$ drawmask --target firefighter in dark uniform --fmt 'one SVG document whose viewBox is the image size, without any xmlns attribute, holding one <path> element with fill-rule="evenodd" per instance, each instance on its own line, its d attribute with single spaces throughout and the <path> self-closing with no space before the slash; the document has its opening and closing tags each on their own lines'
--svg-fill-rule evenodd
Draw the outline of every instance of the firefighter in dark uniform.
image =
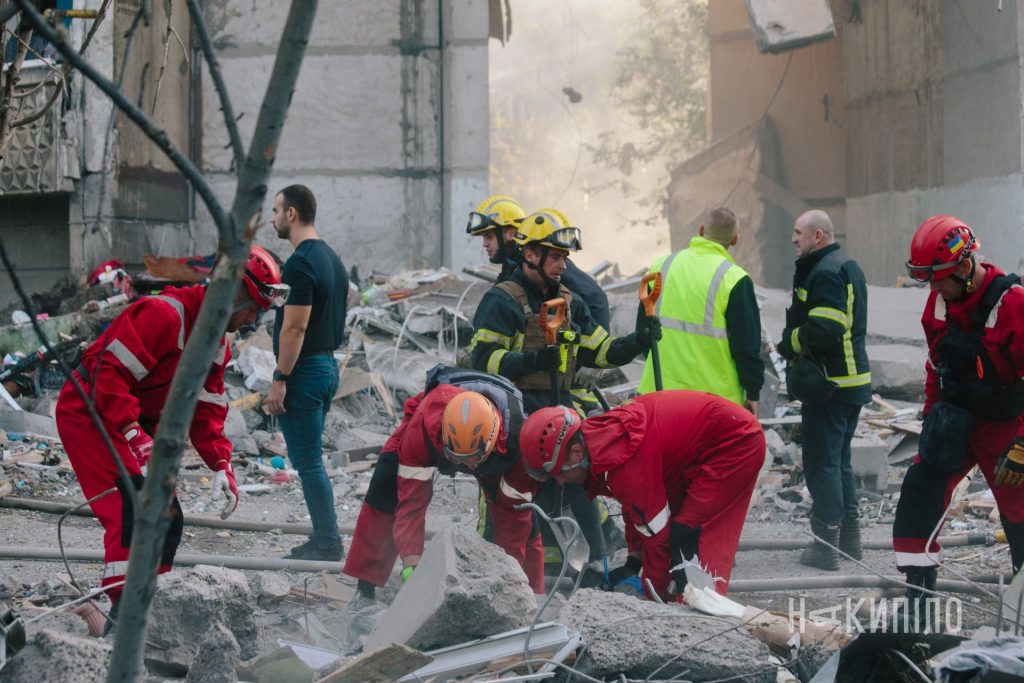
<svg viewBox="0 0 1024 683">
<path fill-rule="evenodd" d="M 572 408 L 571 384 L 576 366 L 607 368 L 625 364 L 644 351 L 661 335 L 660 324 L 656 318 L 643 319 L 631 335 L 615 338 L 593 319 L 587 306 L 561 282 L 568 254 L 580 248 L 580 234 L 559 211 L 544 208 L 523 220 L 515 239 L 522 249 L 520 265 L 508 279 L 495 285 L 482 299 L 474 319 L 474 335 L 470 350 L 473 368 L 510 378 L 522 390 L 527 413 L 554 404 L 551 370 L 557 369 L 558 403 Z M 548 345 L 538 321 L 542 301 L 560 297 L 566 301 L 564 329 L 569 332 L 559 343 Z M 588 501 L 586 508 L 573 506 L 591 550 L 590 561 L 598 562 L 607 555 L 598 510 Z M 566 502 L 577 497 L 585 500 L 585 492 L 570 489 L 564 491 Z"/>
<path fill-rule="evenodd" d="M 857 489 L 851 465 L 851 442 L 862 406 L 871 400 L 871 381 L 865 345 L 867 308 L 866 280 L 857 262 L 845 255 L 835 240 L 831 220 L 823 210 L 810 210 L 796 220 L 791 241 L 796 247 L 798 256 L 793 284 L 792 302 L 786 313 L 786 326 L 777 350 L 791 362 L 786 381 L 790 393 L 802 401 L 801 422 L 804 478 L 812 497 L 811 530 L 815 535 L 859 560 L 862 556 Z M 800 556 L 800 563 L 829 571 L 839 570 L 838 554 L 825 544 L 815 543 Z M 824 372 L 804 372 L 814 364 Z"/>
<path fill-rule="evenodd" d="M 521 246 L 514 240 L 520 225 L 526 214 L 521 205 L 512 197 L 498 194 L 488 197 L 470 213 L 466 231 L 469 236 L 479 236 L 490 263 L 502 266 L 497 279 L 499 283 L 509 279 L 518 268 L 521 258 Z M 585 303 L 595 321 L 606 330 L 610 330 L 610 310 L 607 295 L 594 278 L 574 264 L 570 258 L 566 258 L 560 282 Z M 600 411 L 601 404 L 594 391 L 594 371 L 577 367 L 571 391 L 576 409 L 587 415 Z M 625 537 L 609 514 L 607 506 L 599 500 L 597 505 L 608 552 L 625 545 Z M 545 556 L 548 564 L 562 564 L 561 552 L 549 529 L 544 525 Z M 486 498 L 482 491 L 479 500 L 479 533 L 490 540 L 491 523 L 486 510 Z M 589 501 L 581 499 L 574 502 L 584 515 L 589 515 L 592 506 Z M 549 500 L 552 490 L 557 487 L 550 486 L 541 494 L 539 503 L 554 505 L 554 501 Z"/>
<path fill-rule="evenodd" d="M 954 488 L 976 464 L 994 494 L 1010 550 L 1013 573 L 1024 563 L 1024 499 L 1020 487 L 1024 480 L 1024 294 L 1019 275 L 1006 275 L 993 264 L 975 257 L 979 244 L 969 226 L 957 217 L 937 214 L 923 222 L 912 239 L 907 267 L 912 279 L 929 283 L 931 291 L 921 318 L 929 352 L 926 368 L 925 415 L 918 455 L 904 478 L 893 527 L 893 544 L 899 571 L 905 572 L 908 583 L 934 591 L 941 548 L 936 540 L 926 547 L 948 504 Z M 912 588 L 906 595 L 916 607 L 925 594 Z"/>
</svg>

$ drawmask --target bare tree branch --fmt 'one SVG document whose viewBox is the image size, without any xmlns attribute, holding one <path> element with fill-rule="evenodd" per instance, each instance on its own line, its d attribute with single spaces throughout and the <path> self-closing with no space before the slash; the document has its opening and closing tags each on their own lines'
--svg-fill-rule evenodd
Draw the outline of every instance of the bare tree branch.
<svg viewBox="0 0 1024 683">
<path fill-rule="evenodd" d="M 201 309 L 180 360 L 168 394 L 156 437 L 148 475 L 140 496 L 140 506 L 133 529 L 129 566 L 121 604 L 117 635 L 107 680 L 111 683 L 127 683 L 137 679 L 142 658 L 148 608 L 156 587 L 156 574 L 164 539 L 171 520 L 166 513 L 176 484 L 178 468 L 200 389 L 208 373 L 229 319 L 248 252 L 248 246 L 259 224 L 261 210 L 267 191 L 267 183 L 302 62 L 318 4 L 316 0 L 293 0 L 284 29 L 268 87 L 265 93 L 249 154 L 242 166 L 229 223 L 218 221 L 218 259 Z"/>
<path fill-rule="evenodd" d="M 185 63 L 189 65 L 190 61 L 188 51 L 180 36 L 173 26 L 173 0 L 165 0 L 165 13 L 167 20 L 167 24 L 162 42 L 164 47 L 161 64 L 155 87 L 150 115 L 155 114 L 163 77 L 165 73 L 170 51 L 170 39 L 172 35 L 177 41 L 182 50 Z"/>
<path fill-rule="evenodd" d="M 10 128 L 15 128 L 31 124 L 46 114 L 53 106 L 62 91 L 66 87 L 67 79 L 72 69 L 71 62 L 65 61 L 63 65 L 63 78 L 60 87 L 55 87 L 48 101 L 37 111 L 13 122 Z M 91 42 L 104 18 L 112 0 L 104 0 L 103 4 L 98 11 L 95 19 L 78 52 L 84 54 Z"/>
<path fill-rule="evenodd" d="M 160 128 L 135 105 L 126 98 L 121 90 L 101 74 L 69 45 L 62 35 L 49 26 L 28 0 L 15 0 L 36 31 L 52 44 L 72 65 L 104 92 L 122 112 L 138 126 L 165 154 L 193 186 L 205 202 L 217 226 L 228 225 L 228 218 L 208 183 L 197 168 L 171 143 L 164 130 Z"/>
<path fill-rule="evenodd" d="M 234 164 L 236 172 L 240 173 L 242 163 L 245 157 L 245 153 L 228 91 L 224 81 L 222 71 L 211 41 L 206 23 L 197 0 L 187 0 L 187 4 L 196 32 L 202 50 L 219 99 L 234 156 Z"/>
</svg>

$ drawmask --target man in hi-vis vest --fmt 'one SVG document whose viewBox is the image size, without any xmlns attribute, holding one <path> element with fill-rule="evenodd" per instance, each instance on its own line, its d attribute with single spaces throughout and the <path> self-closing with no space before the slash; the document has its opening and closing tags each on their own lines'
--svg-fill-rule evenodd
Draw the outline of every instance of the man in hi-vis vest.
<svg viewBox="0 0 1024 683">
<path fill-rule="evenodd" d="M 658 346 L 664 390 L 684 389 L 708 392 L 731 400 L 756 414 L 759 395 L 764 379 L 764 367 L 761 355 L 761 323 L 752 280 L 744 270 L 737 265 L 727 250 L 738 242 L 736 218 L 731 210 L 723 207 L 712 210 L 707 228 L 702 225 L 698 235 L 692 238 L 688 247 L 656 260 L 649 272 L 662 272 L 662 293 L 655 306 L 664 331 Z M 638 389 L 639 394 L 654 392 L 655 386 L 652 358 L 648 356 Z"/>
</svg>

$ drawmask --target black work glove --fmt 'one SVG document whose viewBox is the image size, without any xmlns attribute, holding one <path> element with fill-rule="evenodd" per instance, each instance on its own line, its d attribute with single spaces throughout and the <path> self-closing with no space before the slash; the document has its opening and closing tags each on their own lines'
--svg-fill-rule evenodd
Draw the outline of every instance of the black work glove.
<svg viewBox="0 0 1024 683">
<path fill-rule="evenodd" d="M 537 371 L 549 371 L 553 369 L 557 369 L 561 364 L 560 350 L 558 345 L 548 345 L 532 353 L 533 355 L 533 363 Z"/>
<path fill-rule="evenodd" d="M 700 527 L 695 528 L 672 522 L 670 530 L 670 548 L 671 574 L 673 582 L 670 592 L 674 594 L 682 594 L 688 582 L 685 571 L 682 567 L 676 569 L 685 561 L 692 561 L 697 558 L 699 545 Z"/>
<path fill-rule="evenodd" d="M 637 325 L 635 333 L 635 341 L 645 350 L 649 350 L 658 341 L 662 338 L 662 326 L 659 318 L 655 316 L 641 318 Z"/>
<path fill-rule="evenodd" d="M 627 556 L 625 563 L 621 566 L 610 571 L 608 576 L 610 584 L 614 586 L 623 581 L 633 577 L 638 576 L 642 568 L 642 563 L 639 558 L 632 556 Z"/>
</svg>

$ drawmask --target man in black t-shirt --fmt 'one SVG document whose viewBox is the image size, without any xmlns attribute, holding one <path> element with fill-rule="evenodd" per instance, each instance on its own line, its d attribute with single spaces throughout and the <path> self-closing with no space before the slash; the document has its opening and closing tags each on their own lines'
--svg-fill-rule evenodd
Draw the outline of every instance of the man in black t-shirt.
<svg viewBox="0 0 1024 683">
<path fill-rule="evenodd" d="M 312 192 L 303 185 L 291 185 L 280 191 L 274 199 L 272 223 L 279 237 L 290 241 L 295 250 L 283 268 L 282 281 L 292 288 L 285 306 L 277 313 L 273 341 L 277 365 L 270 390 L 264 402 L 268 413 L 280 416 L 279 422 L 287 447 L 289 459 L 299 476 L 314 531 L 308 541 L 292 549 L 288 558 L 339 562 L 343 552 L 337 521 L 332 487 L 323 464 L 321 443 L 324 420 L 338 387 L 339 374 L 334 352 L 342 343 L 349 285 L 348 275 L 339 257 L 319 236 L 315 228 L 316 201 Z"/>
</svg>

